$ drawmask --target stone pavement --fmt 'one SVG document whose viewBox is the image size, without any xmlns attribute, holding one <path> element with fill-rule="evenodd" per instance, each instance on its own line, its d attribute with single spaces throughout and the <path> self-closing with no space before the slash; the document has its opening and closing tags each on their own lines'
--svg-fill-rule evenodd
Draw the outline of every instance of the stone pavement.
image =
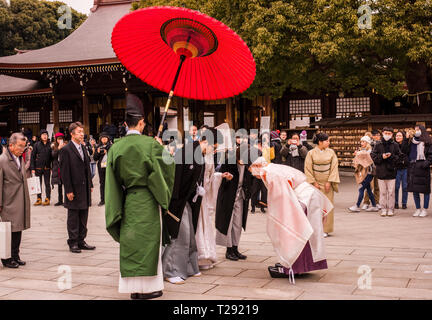
<svg viewBox="0 0 432 320">
<path fill-rule="evenodd" d="M 214 269 L 203 272 L 201 277 L 189 278 L 184 285 L 173 285 L 165 282 L 164 294 L 160 299 L 224 300 L 229 299 L 432 299 L 432 215 L 425 218 L 413 218 L 413 200 L 410 194 L 408 210 L 397 210 L 395 217 L 380 217 L 378 213 L 348 213 L 346 208 L 354 203 L 357 193 L 353 177 L 342 177 L 340 193 L 336 195 L 335 233 L 325 240 L 329 269 L 295 277 L 295 285 L 289 283 L 288 279 L 271 279 L 266 267 L 277 262 L 271 243 L 266 234 L 266 215 L 259 213 L 249 215 L 247 231 L 242 236 L 239 250 L 249 256 L 246 261 L 227 261 L 224 256 L 225 248 L 217 247 L 220 260 Z M 86 299 L 129 299 L 129 294 L 118 294 L 118 246 L 105 231 L 104 209 L 97 206 L 99 200 L 98 185 L 95 185 L 93 206 L 90 210 L 88 228 L 88 243 L 98 248 L 94 251 L 77 254 L 70 253 L 67 246 L 66 211 L 63 207 L 32 207 L 32 227 L 23 233 L 21 256 L 28 264 L 18 269 L 6 269 L 0 266 L 0 299 Z M 70 290 L 64 286 L 64 268 L 59 266 L 70 266 L 72 281 Z M 369 279 L 367 273 L 363 274 L 361 270 L 371 270 Z M 53 190 L 54 204 L 58 190 Z"/>
</svg>

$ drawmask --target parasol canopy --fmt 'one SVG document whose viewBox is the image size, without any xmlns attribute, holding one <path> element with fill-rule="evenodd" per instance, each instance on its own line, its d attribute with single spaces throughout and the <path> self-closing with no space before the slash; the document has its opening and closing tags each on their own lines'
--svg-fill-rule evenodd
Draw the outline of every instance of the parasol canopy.
<svg viewBox="0 0 432 320">
<path fill-rule="evenodd" d="M 162 6 L 144 8 L 125 15 L 115 26 L 112 33 L 112 46 L 121 63 L 132 73 L 143 81 L 160 90 L 178 96 L 190 99 L 205 100 L 214 100 L 227 98 L 240 94 L 248 88 L 254 80 L 256 72 L 256 66 L 252 55 L 246 44 L 235 32 L 219 21 L 200 12 L 184 8 Z"/>
</svg>

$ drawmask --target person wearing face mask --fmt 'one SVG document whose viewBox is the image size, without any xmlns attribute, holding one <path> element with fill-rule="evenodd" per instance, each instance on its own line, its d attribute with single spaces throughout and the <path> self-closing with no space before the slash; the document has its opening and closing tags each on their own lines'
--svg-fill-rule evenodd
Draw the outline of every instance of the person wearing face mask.
<svg viewBox="0 0 432 320">
<path fill-rule="evenodd" d="M 396 175 L 397 171 L 396 167 L 402 155 L 398 144 L 393 139 L 393 128 L 385 127 L 383 130 L 382 140 L 376 144 L 371 154 L 371 155 L 376 167 L 376 179 L 377 177 L 380 193 L 381 216 L 394 216 L 395 198 L 395 193 Z"/>
<path fill-rule="evenodd" d="M 429 134 L 426 130 L 424 126 L 420 125 L 415 127 L 415 134 L 409 145 L 409 150 L 408 184 L 407 191 L 413 193 L 416 210 L 413 216 L 416 217 L 426 217 L 429 204 L 431 189 L 431 180 L 430 167 L 432 163 L 432 140 Z M 421 209 L 420 194 L 424 194 L 424 202 L 423 209 Z"/>
</svg>

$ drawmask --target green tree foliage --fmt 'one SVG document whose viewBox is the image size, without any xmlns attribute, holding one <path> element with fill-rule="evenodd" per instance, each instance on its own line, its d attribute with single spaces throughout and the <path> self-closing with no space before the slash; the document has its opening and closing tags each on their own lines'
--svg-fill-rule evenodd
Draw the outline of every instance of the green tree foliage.
<svg viewBox="0 0 432 320">
<path fill-rule="evenodd" d="M 260 0 L 143 0 L 134 5 L 133 9 L 156 5 L 182 6 L 203 12 L 225 23 L 242 37 L 250 47 L 257 64 L 257 76 L 253 86 L 247 91 L 248 96 L 268 94 L 275 98 L 281 97 L 284 92 L 301 90 L 311 94 L 319 94 L 325 92 L 345 92 L 361 94 L 374 89 L 380 94 L 390 99 L 405 93 L 402 85 L 406 82 L 411 93 L 431 89 L 432 83 L 432 0 L 377 0 L 373 1 L 347 0 L 298 0 L 282 1 Z M 360 17 L 365 13 L 358 13 L 359 6 L 369 4 L 372 11 L 372 29 L 360 28 L 358 24 Z"/>
<path fill-rule="evenodd" d="M 57 23 L 59 19 L 63 14 L 58 13 L 57 9 L 65 3 L 57 1 L 54 2 L 35 0 L 11 0 L 9 8 L 4 1 L 0 0 L 0 56 L 11 55 L 16 53 L 13 49 L 30 50 L 37 49 L 52 45 L 62 40 L 75 30 L 87 17 L 87 16 L 72 9 L 72 29 L 59 29 Z"/>
</svg>

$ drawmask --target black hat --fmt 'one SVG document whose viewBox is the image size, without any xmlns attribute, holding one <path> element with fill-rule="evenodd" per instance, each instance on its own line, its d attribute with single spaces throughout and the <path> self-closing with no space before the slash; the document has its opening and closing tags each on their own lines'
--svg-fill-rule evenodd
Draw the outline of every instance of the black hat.
<svg viewBox="0 0 432 320">
<path fill-rule="evenodd" d="M 40 132 L 40 136 L 45 133 L 48 134 L 48 131 L 45 129 L 41 129 Z"/>
<path fill-rule="evenodd" d="M 141 101 L 136 95 L 128 93 L 126 100 L 126 112 L 127 116 L 135 117 L 139 118 L 144 117 L 144 109 L 143 105 Z"/>
<path fill-rule="evenodd" d="M 102 132 L 99 137 L 100 140 L 102 137 L 108 137 L 106 138 L 110 139 L 110 135 L 106 132 Z"/>
</svg>

